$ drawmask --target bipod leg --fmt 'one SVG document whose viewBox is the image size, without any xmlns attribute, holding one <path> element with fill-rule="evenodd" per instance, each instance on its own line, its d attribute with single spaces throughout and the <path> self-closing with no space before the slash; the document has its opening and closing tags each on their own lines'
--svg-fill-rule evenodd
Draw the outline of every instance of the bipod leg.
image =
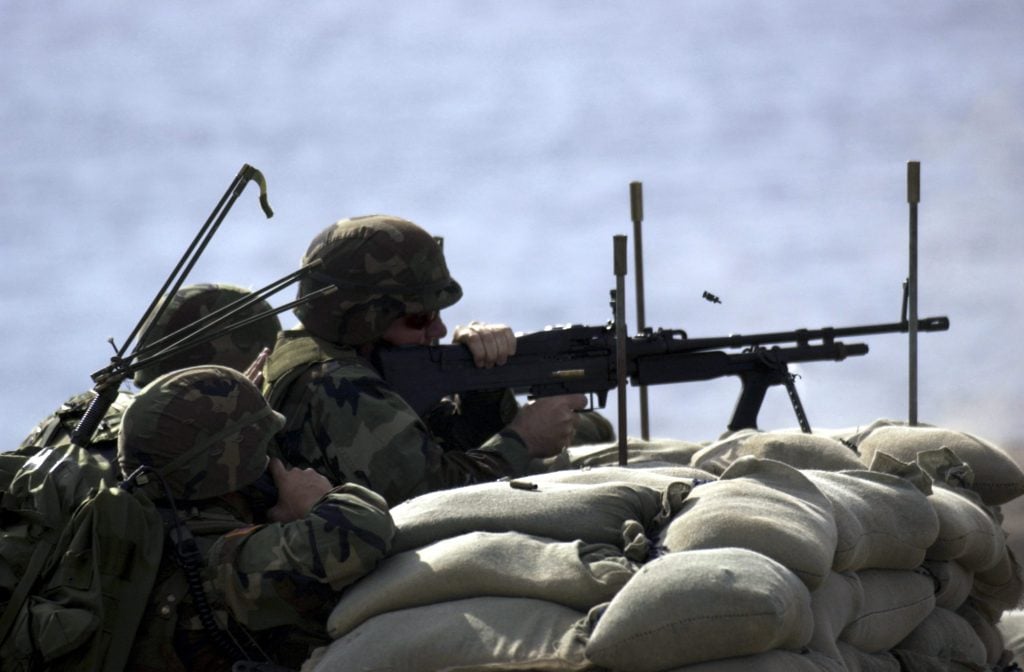
<svg viewBox="0 0 1024 672">
<path fill-rule="evenodd" d="M 806 415 L 804 407 L 802 403 L 795 385 L 795 380 L 796 376 L 788 371 L 788 368 L 783 362 L 781 374 L 783 379 L 783 383 L 786 389 L 802 432 L 809 435 L 812 431 Z"/>
</svg>

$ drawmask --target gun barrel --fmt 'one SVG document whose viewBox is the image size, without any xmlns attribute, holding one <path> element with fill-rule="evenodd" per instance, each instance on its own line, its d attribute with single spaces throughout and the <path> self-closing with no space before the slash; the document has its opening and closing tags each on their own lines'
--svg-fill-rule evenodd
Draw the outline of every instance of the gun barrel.
<svg viewBox="0 0 1024 672">
<path fill-rule="evenodd" d="M 669 346 L 669 351 L 686 351 L 709 350 L 721 348 L 738 348 L 783 343 L 795 343 L 806 346 L 810 341 L 820 340 L 825 344 L 833 342 L 837 339 L 891 333 L 905 333 L 909 331 L 909 321 L 904 320 L 899 322 L 845 327 L 827 327 L 814 330 L 802 329 L 786 332 L 773 332 L 744 335 L 736 334 L 723 337 L 699 338 L 680 338 Z M 918 330 L 932 332 L 949 330 L 950 323 L 946 315 L 918 319 Z"/>
</svg>

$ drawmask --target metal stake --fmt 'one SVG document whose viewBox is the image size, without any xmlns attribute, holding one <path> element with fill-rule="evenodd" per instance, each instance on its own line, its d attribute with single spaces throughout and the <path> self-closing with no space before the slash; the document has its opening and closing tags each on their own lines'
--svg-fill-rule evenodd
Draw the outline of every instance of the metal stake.
<svg viewBox="0 0 1024 672">
<path fill-rule="evenodd" d="M 643 218 L 643 195 L 642 182 L 635 181 L 630 183 L 631 216 L 633 224 L 634 241 L 635 283 L 636 292 L 638 333 L 643 333 L 646 327 L 645 314 L 645 300 L 643 266 L 642 224 Z M 647 386 L 641 385 L 639 389 L 639 396 L 641 437 L 647 441 L 650 437 Z"/>
<path fill-rule="evenodd" d="M 613 238 L 614 252 L 614 272 L 616 277 L 615 308 L 616 373 L 617 377 L 618 409 L 618 454 L 620 466 L 626 466 L 628 461 L 627 450 L 627 413 L 626 400 L 627 366 L 625 314 L 625 276 L 627 272 L 627 236 L 616 234 Z"/>
<path fill-rule="evenodd" d="M 920 162 L 910 161 L 907 165 L 907 196 L 909 207 L 909 273 L 908 282 L 909 326 L 909 425 L 913 426 L 918 424 L 918 350 L 917 346 L 918 324 L 918 206 L 920 199 Z"/>
</svg>

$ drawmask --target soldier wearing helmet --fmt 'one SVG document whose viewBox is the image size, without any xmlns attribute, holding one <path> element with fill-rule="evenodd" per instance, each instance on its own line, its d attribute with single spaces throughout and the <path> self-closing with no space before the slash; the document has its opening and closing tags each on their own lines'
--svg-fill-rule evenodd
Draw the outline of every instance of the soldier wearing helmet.
<svg viewBox="0 0 1024 672">
<path fill-rule="evenodd" d="M 125 412 L 118 442 L 118 460 L 125 474 L 144 474 L 133 478 L 175 520 L 131 655 L 129 669 L 148 670 L 228 669 L 241 658 L 297 668 L 315 646 L 327 642 L 324 624 L 341 588 L 369 572 L 390 547 L 395 527 L 382 497 L 353 483 L 332 487 L 325 477 L 309 469 L 286 469 L 278 459 L 269 459 L 267 449 L 284 419 L 269 407 L 258 388 L 241 373 L 223 366 L 198 366 L 160 375 L 135 396 Z M 264 515 L 253 509 L 244 491 L 268 469 L 279 490 L 279 502 Z M 193 580 L 189 578 L 173 542 L 182 535 L 179 525 L 190 531 L 202 558 Z M 235 646 L 225 646 L 226 637 L 203 626 L 203 614 L 217 614 L 214 627 L 230 631 Z"/>
<path fill-rule="evenodd" d="M 201 342 L 170 357 L 159 360 L 134 372 L 133 380 L 137 387 L 142 388 L 161 374 L 186 367 L 207 364 L 217 364 L 244 371 L 260 353 L 263 348 L 272 346 L 282 325 L 276 315 L 268 316 L 209 341 Z M 203 283 L 183 287 L 174 294 L 163 311 L 152 325 L 144 325 L 139 345 L 145 347 L 181 330 L 209 315 L 251 295 L 248 289 L 225 283 Z M 223 324 L 227 326 L 273 310 L 267 301 L 260 300 L 241 310 Z"/>
<path fill-rule="evenodd" d="M 382 345 L 430 344 L 448 333 L 440 312 L 462 298 L 462 288 L 451 276 L 439 244 L 429 233 L 410 221 L 389 215 L 372 215 L 339 221 L 320 232 L 312 241 L 302 261 L 304 265 L 317 261 L 322 263 L 300 282 L 299 299 L 330 285 L 338 290 L 295 308 L 302 327 L 281 333 L 264 371 L 264 391 L 273 406 L 284 414 L 288 422 L 279 436 L 279 447 L 289 463 L 313 467 L 336 483 L 354 482 L 376 490 L 392 505 L 424 492 L 525 473 L 531 459 L 554 455 L 570 442 L 586 399 L 582 394 L 542 399 L 519 407 L 509 390 L 484 391 L 442 401 L 424 420 L 380 376 L 371 363 L 372 350 Z M 454 330 L 453 341 L 468 346 L 478 367 L 500 366 L 514 353 L 516 340 L 507 326 L 474 322 Z"/>
<path fill-rule="evenodd" d="M 270 315 L 210 341 L 201 343 L 168 357 L 156 360 L 135 372 L 133 381 L 140 389 L 162 373 L 200 364 L 217 364 L 243 370 L 253 361 L 264 347 L 271 347 L 282 325 L 276 315 Z M 203 283 L 181 287 L 172 297 L 156 321 L 144 325 L 140 347 L 152 344 L 185 328 L 199 319 L 251 294 L 248 289 L 225 283 Z M 21 443 L 17 452 L 32 455 L 43 446 L 63 446 L 70 443 L 71 434 L 94 396 L 90 390 L 73 396 L 51 415 L 39 423 Z M 92 441 L 92 448 L 109 457 L 113 456 L 122 415 L 127 404 L 131 401 L 132 393 L 122 389 L 105 416 Z M 261 300 L 244 309 L 224 324 L 230 324 L 270 311 L 270 304 Z"/>
</svg>

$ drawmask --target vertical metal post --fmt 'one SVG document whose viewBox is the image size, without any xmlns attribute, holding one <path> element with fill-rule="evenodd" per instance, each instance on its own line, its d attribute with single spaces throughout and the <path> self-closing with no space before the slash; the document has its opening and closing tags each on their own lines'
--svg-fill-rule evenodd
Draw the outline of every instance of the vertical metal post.
<svg viewBox="0 0 1024 672">
<path fill-rule="evenodd" d="M 627 366 L 625 314 L 625 276 L 627 272 L 627 236 L 616 234 L 613 238 L 614 254 L 614 272 L 616 277 L 615 306 L 614 320 L 615 324 L 616 358 L 617 391 L 618 397 L 618 462 L 620 466 L 626 466 L 628 461 L 627 450 L 627 413 L 626 400 Z"/>
<path fill-rule="evenodd" d="M 633 222 L 636 300 L 636 309 L 638 329 L 638 333 L 642 333 L 646 327 L 645 314 L 645 299 L 643 269 L 643 253 L 642 232 L 643 210 L 643 194 L 642 183 L 638 181 L 630 182 L 631 217 Z M 639 398 L 641 435 L 644 440 L 650 439 L 647 386 L 641 385 L 639 389 Z"/>
<path fill-rule="evenodd" d="M 443 256 L 444 248 L 444 237 L 435 235 L 433 237 Z M 436 337 L 435 339 L 431 339 L 430 344 L 434 346 L 439 345 L 440 341 Z"/>
<path fill-rule="evenodd" d="M 907 165 L 907 196 L 909 207 L 909 266 L 908 289 L 909 317 L 908 331 L 909 339 L 909 410 L 908 421 L 911 426 L 918 425 L 918 346 L 917 342 L 918 328 L 918 206 L 920 200 L 920 162 L 910 161 Z"/>
</svg>

